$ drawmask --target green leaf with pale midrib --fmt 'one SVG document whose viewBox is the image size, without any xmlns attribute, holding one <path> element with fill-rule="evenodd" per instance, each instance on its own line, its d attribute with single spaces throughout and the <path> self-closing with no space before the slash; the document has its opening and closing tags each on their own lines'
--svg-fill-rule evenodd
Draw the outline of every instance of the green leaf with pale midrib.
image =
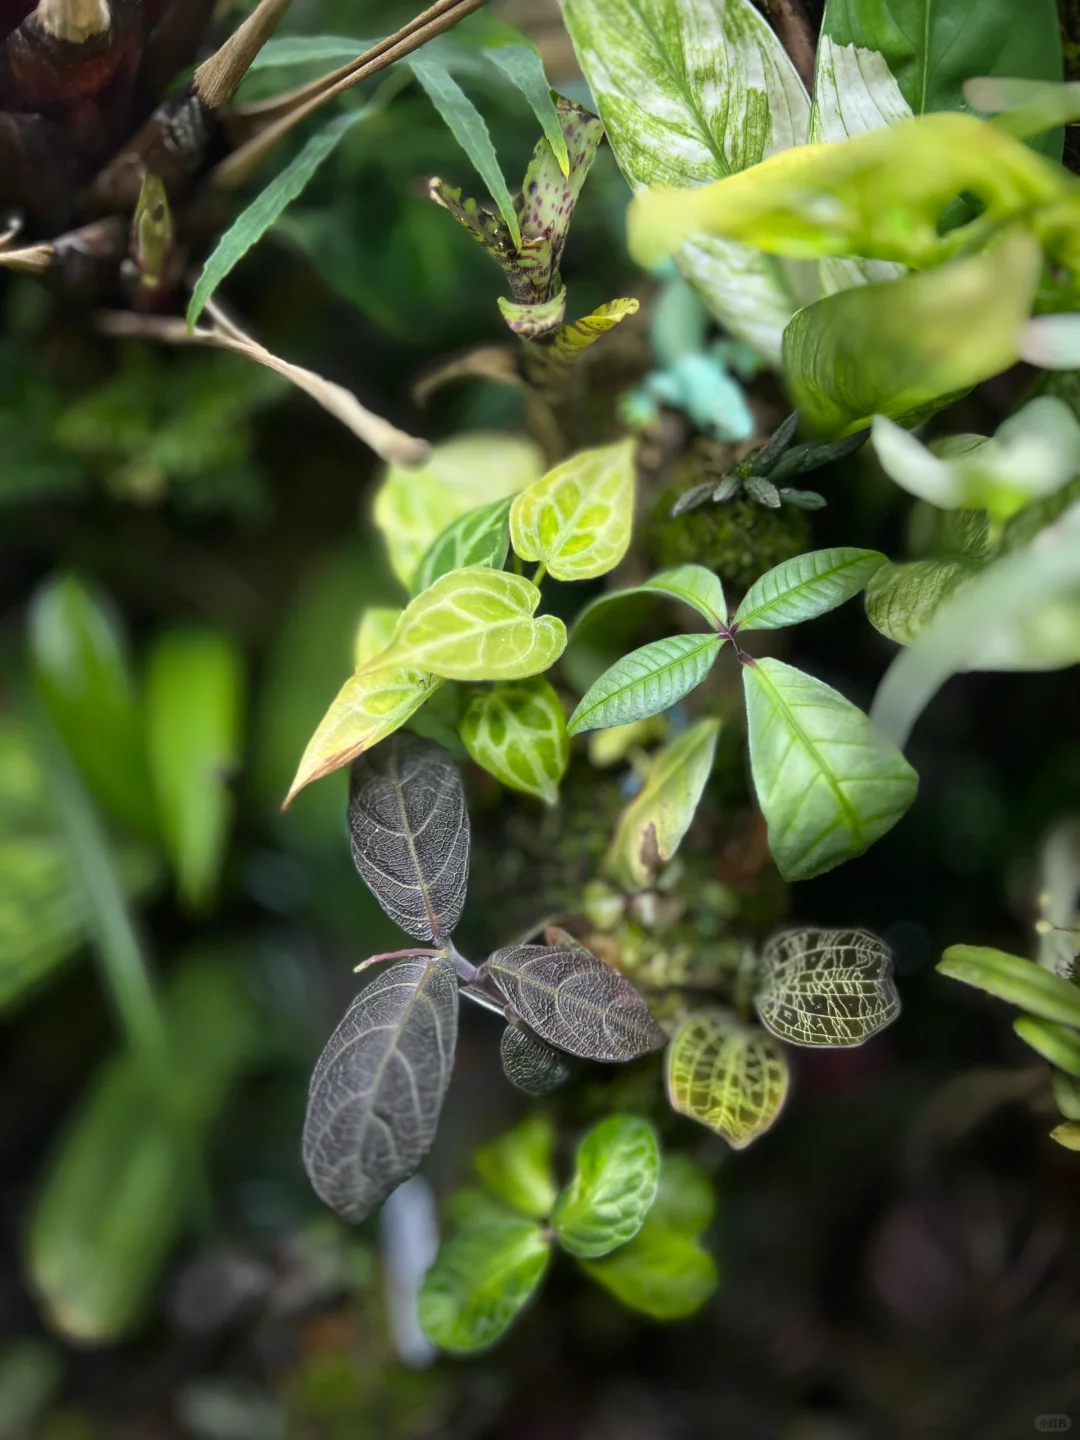
<svg viewBox="0 0 1080 1440">
<path fill-rule="evenodd" d="M 669 637 L 642 647 L 621 659 L 600 677 L 583 697 L 568 725 L 568 734 L 574 735 L 587 730 L 623 724 L 661 713 L 697 686 L 707 675 L 723 643 L 719 636 L 707 634 Z"/>
<path fill-rule="evenodd" d="M 721 581 L 713 572 L 700 565 L 688 564 L 660 572 L 640 585 L 601 595 L 584 607 L 575 620 L 571 635 L 571 643 L 584 622 L 611 605 L 633 597 L 651 595 L 680 600 L 693 608 L 716 626 L 726 623 L 727 613 Z"/>
<path fill-rule="evenodd" d="M 469 511 L 456 519 L 438 536 L 424 556 L 413 578 L 411 592 L 413 597 L 419 595 L 438 579 L 454 570 L 479 565 L 498 570 L 504 565 L 509 547 L 508 516 L 514 497 L 507 497 Z"/>
<path fill-rule="evenodd" d="M 880 552 L 848 547 L 834 547 L 797 556 L 767 572 L 756 581 L 742 601 L 733 620 L 733 629 L 771 629 L 802 622 L 828 612 L 854 596 L 887 560 Z"/>
</svg>

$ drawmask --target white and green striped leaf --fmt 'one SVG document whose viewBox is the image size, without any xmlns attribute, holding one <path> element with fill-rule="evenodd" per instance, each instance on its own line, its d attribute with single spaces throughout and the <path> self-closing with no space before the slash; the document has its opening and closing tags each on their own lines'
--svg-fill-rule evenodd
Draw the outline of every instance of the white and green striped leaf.
<svg viewBox="0 0 1080 1440">
<path fill-rule="evenodd" d="M 439 536 L 425 554 L 413 578 L 412 596 L 419 595 L 442 576 L 454 570 L 482 565 L 499 571 L 505 562 L 509 546 L 508 518 L 513 499 L 509 497 L 467 512 L 449 525 Z"/>
<path fill-rule="evenodd" d="M 571 736 L 594 729 L 626 724 L 661 713 L 699 685 L 708 673 L 724 641 L 714 633 L 670 636 L 639 648 L 615 663 L 589 689 L 572 715 L 568 728 Z"/>
</svg>

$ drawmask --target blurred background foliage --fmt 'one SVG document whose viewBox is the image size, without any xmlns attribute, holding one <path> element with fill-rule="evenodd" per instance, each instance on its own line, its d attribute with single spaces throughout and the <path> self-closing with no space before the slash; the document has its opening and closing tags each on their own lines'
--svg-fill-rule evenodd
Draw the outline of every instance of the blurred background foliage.
<svg viewBox="0 0 1080 1440">
<path fill-rule="evenodd" d="M 28 279 L 0 277 L 0 624 L 0 1434 L 59 1440 L 282 1440 L 490 1436 L 529 1440 L 658 1440 L 719 1434 L 804 1440 L 956 1436 L 1011 1440 L 1044 1413 L 1080 1413 L 1076 1162 L 1045 1138 L 1050 1095 L 1001 1010 L 932 976 L 933 961 L 956 939 L 1029 950 L 1038 846 L 1053 821 L 1080 808 L 1079 673 L 963 676 L 935 700 L 910 749 L 922 789 L 907 820 L 859 861 L 787 893 L 772 867 L 750 801 L 741 737 L 729 730 L 683 860 L 687 904 L 663 944 L 707 951 L 735 925 L 761 935 L 781 919 L 871 927 L 893 944 L 906 1013 L 866 1050 L 797 1056 L 795 1095 L 780 1126 L 740 1157 L 666 1110 L 653 1064 L 588 1070 L 552 1104 L 568 1154 L 582 1126 L 618 1107 L 644 1113 L 715 1178 L 721 1291 L 696 1320 L 674 1329 L 645 1325 L 566 1267 L 501 1347 L 478 1361 L 413 1367 L 389 1317 L 395 1277 L 376 1223 L 351 1233 L 319 1207 L 298 1162 L 310 1065 L 355 988 L 352 965 L 396 940 L 349 861 L 340 772 L 278 810 L 305 743 L 348 670 L 359 615 L 399 595 L 369 518 L 377 464 L 346 430 L 279 379 L 239 359 L 110 340 Z M 471 187 L 469 164 L 416 86 L 343 140 L 298 203 L 228 279 L 227 300 L 269 347 L 346 384 L 377 412 L 430 438 L 522 423 L 518 392 L 481 379 L 447 387 L 419 411 L 409 393 L 426 370 L 460 350 L 503 341 L 496 272 L 472 240 L 424 195 L 428 175 Z M 475 947 L 581 903 L 633 774 L 624 762 L 598 773 L 578 741 L 559 811 L 548 812 L 467 770 L 476 839 L 466 943 Z M 777 516 L 748 506 L 693 554 L 741 586 L 807 541 L 904 551 L 907 502 L 862 457 L 828 473 L 826 510 Z M 488 1016 L 467 1013 L 453 1088 L 427 1175 L 440 1198 L 469 1177 L 471 1152 L 513 1122 L 522 1104 L 500 1075 Z M 584 189 L 562 270 L 578 313 L 619 294 L 651 295 L 624 253 L 625 186 L 604 147 Z M 798 660 L 865 707 L 890 651 L 854 606 L 798 633 Z M 290 30 L 378 36 L 410 17 L 413 6 L 361 0 L 294 0 Z M 537 135 L 533 114 L 504 84 L 470 80 L 508 176 L 522 174 Z M 553 85 L 585 98 L 554 4 L 509 0 L 497 9 L 539 42 Z M 599 411 L 648 368 L 644 316 L 621 327 L 592 383 Z M 989 434 L 1027 384 L 1015 373 L 962 401 L 952 428 Z M 645 517 L 635 563 L 675 563 L 700 517 L 686 516 L 681 535 Z M 652 495 L 659 515 L 673 453 L 685 467 L 704 463 L 676 420 Z M 656 946 L 646 916 L 618 934 L 625 953 Z M 764 385 L 757 420 L 767 430 L 783 411 Z"/>
</svg>

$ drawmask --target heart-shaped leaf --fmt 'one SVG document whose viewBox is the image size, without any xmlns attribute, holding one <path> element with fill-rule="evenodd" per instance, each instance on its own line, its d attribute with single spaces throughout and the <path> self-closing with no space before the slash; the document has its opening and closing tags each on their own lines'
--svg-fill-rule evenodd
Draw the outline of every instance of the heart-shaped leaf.
<svg viewBox="0 0 1080 1440">
<path fill-rule="evenodd" d="M 743 674 L 747 704 L 751 768 L 759 802 L 768 823 L 769 847 L 785 880 L 808 879 L 864 852 L 899 820 L 914 798 L 919 778 L 896 748 L 874 728 L 867 716 L 831 687 L 776 659 L 764 658 L 744 665 Z"/>
<path fill-rule="evenodd" d="M 413 577 L 412 593 L 414 597 L 426 590 L 440 577 L 455 570 L 476 566 L 500 570 L 505 562 L 509 546 L 509 513 L 513 500 L 507 497 L 469 511 L 452 522 L 438 537 L 424 555 Z"/>
<path fill-rule="evenodd" d="M 475 1170 L 489 1189 L 520 1213 L 534 1219 L 547 1218 L 555 1204 L 558 1192 L 554 1171 L 555 1129 L 547 1116 L 532 1114 L 513 1129 L 477 1151 L 474 1157 Z"/>
<path fill-rule="evenodd" d="M 664 1045 L 666 1037 L 645 1002 L 630 981 L 590 952 L 549 946 L 519 945 L 497 950 L 482 967 L 482 974 L 492 979 L 516 1014 L 544 1041 L 580 1058 L 623 1063 Z"/>
<path fill-rule="evenodd" d="M 500 1337 L 537 1290 L 550 1259 L 550 1245 L 540 1227 L 530 1220 L 508 1219 L 503 1222 L 469 1228 L 445 1243 L 423 1282 L 417 1303 L 421 1327 L 433 1342 L 448 1353 L 465 1354 L 486 1349 Z"/>
<path fill-rule="evenodd" d="M 541 1097 L 560 1087 L 570 1077 L 570 1069 L 564 1054 L 519 1024 L 505 1027 L 500 1044 L 500 1057 L 505 1076 L 518 1090 L 535 1097 Z"/>
<path fill-rule="evenodd" d="M 735 1149 L 742 1149 L 770 1128 L 778 1116 L 786 1098 L 790 1072 L 782 1049 L 774 1038 L 758 1027 L 743 1024 L 732 1013 L 720 1010 L 700 1010 L 687 1019 L 673 1035 L 667 1056 L 667 1082 L 669 1101 L 675 1110 L 717 1132 Z"/>
<path fill-rule="evenodd" d="M 641 585 L 610 592 L 600 596 L 582 609 L 575 621 L 570 640 L 576 639 L 579 628 L 587 618 L 591 619 L 611 605 L 631 597 L 653 595 L 681 600 L 695 609 L 716 628 L 727 622 L 727 609 L 720 578 L 704 566 L 688 564 L 660 572 Z"/>
<path fill-rule="evenodd" d="M 414 1173 L 432 1143 L 451 1074 L 457 1035 L 458 1015 L 457 977 L 450 959 L 438 956 L 400 962 L 381 974 L 356 997 L 325 1047 L 311 1079 L 303 1139 L 303 1162 L 316 1194 L 345 1220 L 356 1224 L 373 1212 L 391 1191 Z"/>
<path fill-rule="evenodd" d="M 769 938 L 760 957 L 754 1004 L 761 1022 L 777 1037 L 799 1045 L 858 1046 L 894 1020 L 900 1012 L 900 1002 L 892 976 L 891 954 L 886 944 L 866 930 L 828 930 L 792 929 Z"/>
<path fill-rule="evenodd" d="M 567 731 L 573 735 L 589 730 L 625 724 L 661 713 L 699 685 L 710 670 L 724 642 L 719 636 L 707 633 L 672 636 L 650 643 L 626 655 L 607 670 L 588 690 L 571 717 Z"/>
<path fill-rule="evenodd" d="M 604 865 L 627 890 L 638 890 L 652 883 L 660 866 L 673 856 L 691 823 L 712 768 L 721 723 L 707 718 L 697 723 L 656 754 L 642 790 L 622 813 Z"/>
<path fill-rule="evenodd" d="M 640 1117 L 614 1115 L 592 1128 L 578 1147 L 573 1178 L 560 1195 L 552 1216 L 552 1224 L 561 1246 L 575 1256 L 593 1258 L 604 1255 L 633 1238 L 641 1228 L 656 1196 L 660 1169 L 659 1147 L 653 1127 Z"/>
<path fill-rule="evenodd" d="M 471 758 L 509 788 L 539 797 L 550 806 L 558 799 L 558 787 L 569 761 L 569 741 L 562 703 L 552 686 L 540 676 L 496 683 L 490 691 L 479 691 L 472 696 L 459 725 L 459 734 Z"/>
<path fill-rule="evenodd" d="M 353 765 L 348 820 L 354 863 L 382 908 L 406 933 L 422 941 L 446 944 L 455 929 L 464 905 L 469 871 L 470 827 L 459 770 L 441 746 L 415 735 L 402 732 Z"/>
<path fill-rule="evenodd" d="M 1080 1028 L 1080 987 L 1031 961 L 992 948 L 960 945 L 947 948 L 937 967 L 939 972 L 951 978 L 981 989 L 1035 1016 L 1052 1022 Z"/>
<path fill-rule="evenodd" d="M 738 608 L 731 629 L 772 629 L 803 622 L 832 610 L 858 593 L 887 559 L 879 552 L 847 547 L 837 547 L 801 554 L 765 573 L 752 585 Z"/>
<path fill-rule="evenodd" d="M 635 471 L 633 439 L 575 454 L 532 484 L 515 499 L 509 517 L 514 550 L 522 559 L 542 562 L 554 578 L 568 581 L 595 578 L 614 568 L 624 556 L 629 544 L 633 516 Z"/>
<path fill-rule="evenodd" d="M 543 672 L 558 658 L 566 644 L 565 625 L 553 616 L 532 617 L 541 598 L 538 588 L 525 578 L 475 565 L 443 576 L 405 608 L 386 661 L 459 680 L 489 680 L 521 678 Z"/>
</svg>

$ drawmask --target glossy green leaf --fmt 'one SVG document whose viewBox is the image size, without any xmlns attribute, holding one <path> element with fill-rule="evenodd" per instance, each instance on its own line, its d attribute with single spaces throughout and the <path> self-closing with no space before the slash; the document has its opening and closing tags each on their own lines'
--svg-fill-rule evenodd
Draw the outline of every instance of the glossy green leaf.
<svg viewBox="0 0 1080 1440">
<path fill-rule="evenodd" d="M 179 893 L 190 906 L 202 907 L 212 898 L 224 860 L 226 840 L 232 812 L 232 799 L 228 786 L 240 755 L 244 679 L 242 655 L 235 643 L 220 632 L 194 630 L 169 632 L 158 639 L 150 653 L 146 692 L 146 714 L 149 758 L 161 827 L 176 873 Z"/>
<path fill-rule="evenodd" d="M 405 608 L 386 661 L 427 671 L 446 678 L 477 681 L 524 678 L 545 671 L 561 654 L 567 641 L 564 623 L 552 616 L 532 618 L 541 598 L 536 586 L 522 577 L 476 565 L 444 575 Z"/>
<path fill-rule="evenodd" d="M 477 691 L 470 700 L 459 724 L 459 734 L 471 758 L 509 788 L 536 796 L 551 806 L 557 802 L 559 785 L 569 760 L 569 742 L 563 706 L 552 686 L 540 676 L 527 679 L 498 682 L 488 691 Z"/>
<path fill-rule="evenodd" d="M 922 631 L 938 609 L 963 582 L 978 572 L 979 564 L 960 560 L 940 560 L 932 559 L 899 564 L 887 563 L 878 569 L 868 583 L 865 596 L 866 614 L 872 625 L 882 634 L 900 644 L 909 645 Z"/>
<path fill-rule="evenodd" d="M 1071 1076 L 1080 1078 L 1080 1036 L 1074 1028 L 1026 1015 L 1014 1021 L 1013 1029 L 1017 1035 L 1039 1054 L 1060 1070 Z"/>
<path fill-rule="evenodd" d="M 420 469 L 389 465 L 375 499 L 373 517 L 384 538 L 394 572 L 408 589 L 427 552 L 452 522 L 468 512 L 520 491 L 543 473 L 543 458 L 537 447 L 527 440 L 498 433 L 481 431 L 463 434 L 434 446 L 429 461 Z"/>
<path fill-rule="evenodd" d="M 526 98 L 542 128 L 564 176 L 570 175 L 570 161 L 567 145 L 539 54 L 531 46 L 511 44 L 494 46 L 483 53 Z"/>
<path fill-rule="evenodd" d="M 614 1115 L 592 1127 L 578 1147 L 573 1178 L 560 1195 L 552 1216 L 552 1226 L 562 1248 L 583 1259 L 603 1256 L 631 1239 L 640 1229 L 656 1197 L 660 1168 L 660 1152 L 655 1132 L 648 1122 L 636 1116 Z"/>
<path fill-rule="evenodd" d="M 484 1228 L 518 1218 L 511 1209 L 488 1190 L 479 1186 L 467 1186 L 453 1192 L 447 1200 L 447 1213 L 453 1224 L 460 1229 Z"/>
<path fill-rule="evenodd" d="M 643 788 L 623 811 L 604 865 L 627 890 L 638 890 L 652 884 L 661 865 L 673 856 L 690 825 L 711 771 L 721 723 L 705 718 L 656 753 Z"/>
<path fill-rule="evenodd" d="M 364 610 L 355 635 L 353 659 L 358 670 L 366 667 L 389 647 L 402 612 L 402 607 L 371 606 Z"/>
<path fill-rule="evenodd" d="M 665 638 L 635 650 L 608 669 L 588 690 L 571 717 L 568 728 L 571 736 L 593 729 L 626 724 L 663 712 L 700 684 L 711 668 L 724 642 L 716 634 L 687 634 Z"/>
<path fill-rule="evenodd" d="M 601 1259 L 580 1262 L 584 1272 L 610 1292 L 624 1306 L 657 1321 L 673 1321 L 689 1317 L 701 1308 L 718 1287 L 718 1275 L 714 1259 L 690 1236 L 647 1224 L 633 1240 Z"/>
<path fill-rule="evenodd" d="M 366 39 L 328 35 L 284 35 L 272 37 L 265 42 L 250 64 L 247 73 L 306 64 L 334 62 L 344 64 L 356 59 L 381 41 L 383 37 Z"/>
<path fill-rule="evenodd" d="M 532 484 L 515 499 L 509 517 L 514 550 L 524 560 L 542 562 L 554 579 L 580 580 L 598 577 L 617 566 L 628 548 L 633 517 L 635 470 L 635 442 L 630 439 L 606 446 L 577 453 Z"/>
<path fill-rule="evenodd" d="M 288 805 L 305 786 L 347 764 L 399 729 L 442 684 L 442 679 L 423 670 L 379 661 L 358 670 L 346 681 L 316 729 L 304 752 L 284 803 Z"/>
<path fill-rule="evenodd" d="M 114 819 L 146 836 L 156 836 L 157 826 L 147 761 L 142 710 L 120 626 L 104 600 L 73 575 L 57 575 L 38 591 L 30 607 L 28 640 L 32 672 L 39 696 L 94 796 Z"/>
<path fill-rule="evenodd" d="M 951 978 L 983 990 L 1014 1005 L 1033 1016 L 1062 1025 L 1080 1027 L 1080 988 L 1031 961 L 992 948 L 957 945 L 947 948 L 937 967 L 939 972 Z"/>
<path fill-rule="evenodd" d="M 870 285 L 833 295 L 801 310 L 784 332 L 784 366 L 792 396 L 810 422 L 827 433 L 846 433 L 865 427 L 875 413 L 913 421 L 931 414 L 951 397 L 1011 366 L 1017 360 L 1020 329 L 1030 312 L 1040 265 L 1039 248 L 1029 235 L 1016 234 L 993 250 L 882 285 Z"/>
<path fill-rule="evenodd" d="M 676 1111 L 717 1132 L 735 1149 L 743 1149 L 774 1124 L 784 1104 L 790 1079 L 783 1049 L 773 1037 L 759 1027 L 744 1024 L 727 1010 L 700 1010 L 683 1022 L 672 1037 L 667 1054 L 667 1085 L 669 1101 Z"/>
<path fill-rule="evenodd" d="M 797 1045 L 846 1047 L 862 1044 L 894 1020 L 900 1012 L 900 1001 L 893 978 L 891 954 L 887 945 L 868 931 L 792 929 L 771 937 L 762 949 L 753 1003 L 763 1025 L 776 1037 Z"/>
<path fill-rule="evenodd" d="M 663 1155 L 657 1195 L 646 1221 L 648 1229 L 661 1229 L 696 1238 L 714 1221 L 716 1210 L 716 1195 L 713 1185 L 705 1171 L 687 1155 L 675 1153 Z"/>
<path fill-rule="evenodd" d="M 549 1216 L 556 1201 L 558 1190 L 554 1171 L 555 1129 L 548 1116 L 534 1113 L 504 1135 L 475 1152 L 473 1163 L 478 1174 L 491 1191 L 520 1213 L 535 1220 Z"/>
<path fill-rule="evenodd" d="M 503 1223 L 465 1230 L 443 1245 L 420 1290 L 418 1305 L 420 1324 L 427 1336 L 440 1348 L 456 1355 L 484 1350 L 498 1340 L 538 1289 L 550 1259 L 550 1246 L 539 1226 L 528 1220 L 508 1220 Z"/>
<path fill-rule="evenodd" d="M 443 120 L 475 167 L 495 203 L 516 247 L 521 247 L 521 234 L 517 215 L 485 122 L 479 111 L 443 65 L 422 50 L 409 57 L 408 64 Z"/>
<path fill-rule="evenodd" d="M 866 715 L 831 687 L 778 660 L 764 657 L 742 667 L 747 706 L 751 769 L 758 800 L 767 822 L 770 849 L 785 880 L 810 879 L 862 853 L 897 822 L 914 799 L 919 778 L 896 748 L 875 729 Z"/>
<path fill-rule="evenodd" d="M 895 744 L 904 745 L 917 718 L 943 683 L 953 674 L 972 669 L 999 670 L 1054 669 L 1080 661 L 1080 579 L 1076 559 L 1080 538 L 1080 506 L 1074 505 L 1031 543 L 989 564 L 941 604 L 915 641 L 895 658 L 877 690 L 870 717 Z"/>
<path fill-rule="evenodd" d="M 680 600 L 691 606 L 717 627 L 727 622 L 727 610 L 721 580 L 713 572 L 700 565 L 688 564 L 658 573 L 640 585 L 603 594 L 583 608 L 575 622 L 570 641 L 576 638 L 578 628 L 587 620 L 594 620 L 611 605 L 620 603 L 633 597 L 652 595 Z"/>
<path fill-rule="evenodd" d="M 479 566 L 500 570 L 505 562 L 509 546 L 508 518 L 513 497 L 507 497 L 469 511 L 452 522 L 431 545 L 418 566 L 412 581 L 411 594 L 416 597 L 442 576 L 458 569 Z"/>
<path fill-rule="evenodd" d="M 162 1122 L 160 1106 L 135 1058 L 128 1053 L 108 1062 L 93 1083 L 49 1163 L 27 1234 L 27 1263 L 30 1282 L 53 1326 L 63 1335 L 83 1345 L 113 1343 L 133 1328 L 152 1299 L 167 1258 L 186 1227 L 190 1175 L 188 1154 L 176 1131 Z M 194 1141 L 201 1145 L 235 1081 L 256 1052 L 255 1018 L 243 987 L 220 955 L 186 962 L 176 971 L 163 1003 L 175 1071 L 184 1079 L 178 1090 Z"/>
<path fill-rule="evenodd" d="M 563 17 L 618 161 L 633 190 L 654 185 L 696 187 L 756 164 L 767 154 L 806 142 L 810 101 L 780 41 L 749 0 L 563 0 Z M 781 331 L 798 304 L 784 269 L 757 251 L 723 240 L 685 243 L 677 256 L 680 269 L 723 325 L 775 363 L 779 357 Z"/>
<path fill-rule="evenodd" d="M 765 573 L 751 586 L 733 618 L 732 629 L 774 629 L 812 619 L 835 608 L 858 593 L 887 558 L 879 552 L 848 547 L 836 547 L 798 555 Z"/>
</svg>

